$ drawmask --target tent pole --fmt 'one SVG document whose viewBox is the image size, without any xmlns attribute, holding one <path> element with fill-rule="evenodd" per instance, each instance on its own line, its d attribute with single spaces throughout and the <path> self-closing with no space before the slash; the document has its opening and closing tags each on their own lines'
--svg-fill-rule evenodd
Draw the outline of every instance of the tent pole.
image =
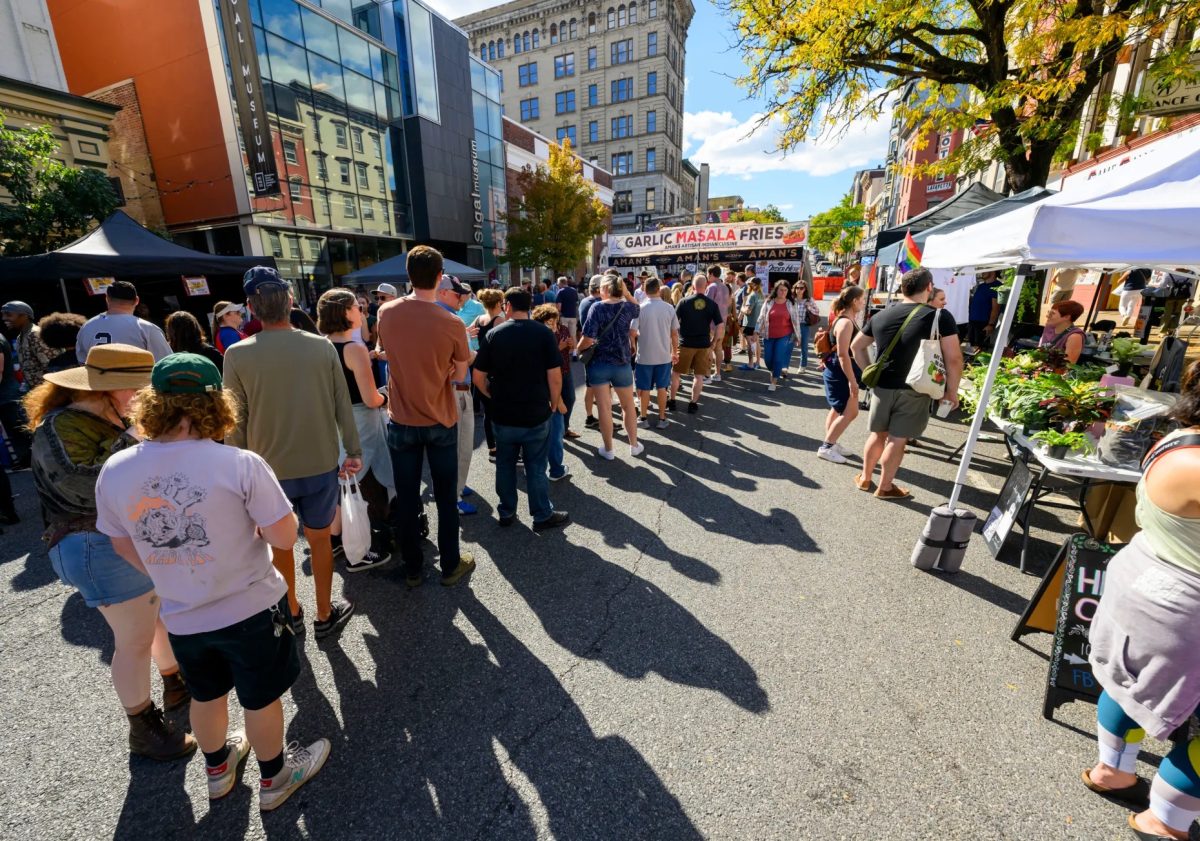
<svg viewBox="0 0 1200 841">
<path fill-rule="evenodd" d="M 62 294 L 64 305 L 64 312 L 70 313 L 71 311 L 65 280 L 60 277 L 60 289 Z"/>
<path fill-rule="evenodd" d="M 996 334 L 993 352 L 984 382 L 980 389 L 976 410 L 962 455 L 948 506 L 953 510 L 957 505 L 961 492 L 965 484 L 973 454 L 985 419 L 993 385 L 999 369 L 1003 353 L 1019 301 L 1022 287 L 1027 277 L 1033 271 L 1031 265 L 1023 264 L 1018 267 L 1011 291 Z"/>
</svg>

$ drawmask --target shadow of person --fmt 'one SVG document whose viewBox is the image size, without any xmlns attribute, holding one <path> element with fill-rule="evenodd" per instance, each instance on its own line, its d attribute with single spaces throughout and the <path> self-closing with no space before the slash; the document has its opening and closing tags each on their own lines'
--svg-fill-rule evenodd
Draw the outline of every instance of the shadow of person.
<svg viewBox="0 0 1200 841">
<path fill-rule="evenodd" d="M 11 588 L 15 592 L 35 590 L 59 580 L 53 568 L 43 544 L 39 541 L 37 547 L 23 556 L 24 568 L 12 578 Z"/>
<path fill-rule="evenodd" d="M 185 787 L 188 766 L 195 757 L 167 762 L 162 762 L 131 755 L 128 760 L 129 768 L 129 785 L 113 834 L 114 839 L 139 839 L 160 836 L 166 828 L 192 827 L 194 820 L 192 804 Z M 228 810 L 232 824 L 225 829 L 236 833 L 216 837 L 243 837 L 247 823 L 247 809 Z M 235 829 L 239 821 L 236 813 L 240 813 L 241 830 Z"/>
<path fill-rule="evenodd" d="M 98 649 L 101 662 L 111 665 L 115 646 L 113 634 L 99 611 L 86 605 L 82 596 L 76 590 L 64 602 L 61 614 L 61 630 L 64 641 L 71 645 Z"/>
</svg>

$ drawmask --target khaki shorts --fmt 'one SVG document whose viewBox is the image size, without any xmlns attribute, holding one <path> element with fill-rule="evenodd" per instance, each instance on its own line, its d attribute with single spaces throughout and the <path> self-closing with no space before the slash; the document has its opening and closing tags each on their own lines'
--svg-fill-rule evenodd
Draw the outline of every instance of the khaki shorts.
<svg viewBox="0 0 1200 841">
<path fill-rule="evenodd" d="M 930 417 L 929 411 L 931 399 L 908 388 L 897 389 L 875 388 L 872 392 L 872 397 L 869 415 L 869 431 L 874 432 L 885 432 L 896 438 L 914 439 L 920 437 L 927 427 Z"/>
<path fill-rule="evenodd" d="M 673 369 L 675 374 L 686 374 L 691 373 L 697 376 L 708 376 L 710 372 L 710 348 L 696 348 L 680 347 L 679 352 L 679 358 Z"/>
</svg>

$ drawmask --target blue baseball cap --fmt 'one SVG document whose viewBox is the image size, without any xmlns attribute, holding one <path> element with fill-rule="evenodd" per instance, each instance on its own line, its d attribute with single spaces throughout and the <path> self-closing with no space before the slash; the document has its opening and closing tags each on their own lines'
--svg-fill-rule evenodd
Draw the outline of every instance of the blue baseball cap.
<svg viewBox="0 0 1200 841">
<path fill-rule="evenodd" d="M 273 284 L 289 289 L 289 284 L 281 278 L 275 268 L 267 266 L 256 266 L 246 271 L 243 277 L 243 288 L 246 295 L 256 295 L 263 286 Z"/>
</svg>

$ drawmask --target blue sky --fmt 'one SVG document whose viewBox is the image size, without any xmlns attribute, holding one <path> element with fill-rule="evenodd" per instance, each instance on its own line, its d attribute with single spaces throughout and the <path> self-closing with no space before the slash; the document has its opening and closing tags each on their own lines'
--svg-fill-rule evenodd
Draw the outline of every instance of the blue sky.
<svg viewBox="0 0 1200 841">
<path fill-rule="evenodd" d="M 836 137 L 827 137 L 806 144 L 786 156 L 775 151 L 777 128 L 768 124 L 751 135 L 763 104 L 747 100 L 745 92 L 732 81 L 745 70 L 739 54 L 731 48 L 732 25 L 710 0 L 693 0 L 697 11 L 689 31 L 687 47 L 684 135 L 684 154 L 695 163 L 709 162 L 712 172 L 710 196 L 740 194 L 750 206 L 778 205 L 791 220 L 800 220 L 833 206 L 849 188 L 853 171 L 882 163 L 888 145 L 886 120 L 858 124 Z M 492 0 L 425 0 L 448 17 L 459 16 L 497 4 Z"/>
</svg>

